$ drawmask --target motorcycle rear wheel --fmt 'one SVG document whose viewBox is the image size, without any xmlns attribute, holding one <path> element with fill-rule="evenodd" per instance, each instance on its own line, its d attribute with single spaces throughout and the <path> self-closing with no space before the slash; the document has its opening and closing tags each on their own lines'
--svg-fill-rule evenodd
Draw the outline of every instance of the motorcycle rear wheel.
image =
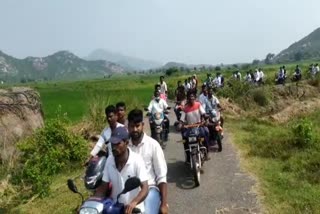
<svg viewBox="0 0 320 214">
<path fill-rule="evenodd" d="M 192 157 L 191 162 L 192 160 L 192 168 L 193 178 L 194 176 L 195 187 L 201 186 L 200 185 L 200 178 L 201 174 L 200 172 L 199 155 L 197 154 L 193 154 Z"/>
</svg>

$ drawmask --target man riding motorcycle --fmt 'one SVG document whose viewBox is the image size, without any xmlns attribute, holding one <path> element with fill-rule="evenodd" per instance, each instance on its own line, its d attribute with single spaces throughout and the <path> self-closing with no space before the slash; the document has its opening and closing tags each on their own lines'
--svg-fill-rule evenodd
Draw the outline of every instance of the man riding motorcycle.
<svg viewBox="0 0 320 214">
<path fill-rule="evenodd" d="M 183 110 L 185 114 L 183 115 L 185 116 L 182 121 L 183 121 L 182 134 L 183 139 L 185 139 L 188 137 L 187 134 L 188 129 L 183 126 L 186 125 L 190 125 L 203 123 L 203 118 L 207 117 L 205 111 L 201 105 L 201 103 L 196 101 L 196 95 L 191 92 L 187 94 L 187 103 L 184 108 Z M 200 126 L 199 129 L 200 136 L 204 137 L 205 141 L 205 145 L 208 150 L 209 144 L 208 145 L 209 140 L 209 133 L 208 128 L 204 126 Z M 190 163 L 190 157 L 188 149 L 189 147 L 188 143 L 184 143 L 184 148 L 186 156 L 186 163 Z M 208 155 L 207 154 L 206 160 L 210 159 Z"/>
<path fill-rule="evenodd" d="M 118 200 L 126 205 L 126 214 L 131 214 L 133 209 L 136 207 L 141 209 L 142 212 L 144 212 L 144 203 L 142 203 L 146 197 L 148 193 L 148 175 L 146 169 L 145 163 L 140 155 L 132 151 L 128 148 L 129 140 L 129 134 L 128 130 L 124 127 L 119 127 L 113 130 L 110 140 L 112 147 L 112 153 L 114 154 L 109 156 L 103 172 L 102 184 L 97 188 L 95 196 L 90 198 L 100 200 L 106 197 L 106 193 L 108 190 L 110 181 L 112 184 L 111 197 L 114 201 L 117 200 L 117 195 L 124 189 L 124 185 L 127 179 L 131 177 L 138 177 L 141 182 L 140 188 L 131 191 L 126 194 L 122 195 Z"/>
<path fill-rule="evenodd" d="M 179 80 L 177 84 L 177 87 L 175 92 L 176 100 L 176 104 L 174 110 L 174 111 L 176 115 L 177 121 L 180 121 L 181 115 L 181 111 L 183 108 L 185 104 L 186 97 L 185 90 L 184 86 L 183 86 L 181 81 Z"/>
<path fill-rule="evenodd" d="M 210 135 L 211 140 L 217 141 L 218 147 L 218 151 L 221 152 L 222 150 L 222 145 L 221 141 L 223 136 L 222 130 L 223 124 L 223 119 L 220 113 L 220 109 L 222 109 L 219 102 L 218 98 L 213 95 L 213 91 L 211 87 L 208 90 L 208 96 L 206 102 L 206 112 L 209 116 L 209 124 L 208 124 Z"/>
<path fill-rule="evenodd" d="M 109 144 L 108 143 L 111 136 L 112 130 L 116 129 L 115 128 L 124 126 L 124 125 L 118 122 L 118 116 L 116 107 L 112 105 L 110 105 L 106 107 L 105 112 L 106 118 L 108 122 L 109 126 L 110 127 L 106 127 L 102 132 L 96 144 L 90 153 L 91 156 L 89 158 L 86 163 L 88 163 L 89 160 L 94 157 L 98 154 L 105 144 L 108 144 L 108 153 L 111 154 L 111 145 Z"/>
<path fill-rule="evenodd" d="M 129 112 L 128 117 L 129 126 L 128 127 L 131 138 L 129 142 L 129 148 L 133 151 L 140 155 L 144 160 L 149 178 L 148 182 L 149 186 L 149 191 L 147 196 L 144 202 L 145 206 L 145 212 L 148 214 L 158 214 L 160 209 L 162 214 L 168 214 L 167 184 L 167 166 L 163 151 L 158 142 L 152 138 L 147 135 L 144 131 L 143 113 L 140 109 L 135 109 Z"/>
<path fill-rule="evenodd" d="M 167 116 L 164 114 L 168 106 L 167 102 L 163 99 L 160 98 L 160 92 L 158 91 L 154 91 L 154 97 L 150 102 L 148 108 L 149 114 L 150 112 L 152 116 L 154 113 L 161 114 L 164 118 L 165 119 L 164 121 L 166 132 L 166 138 L 167 138 L 169 130 L 169 126 L 170 122 Z M 152 132 L 155 127 L 151 124 L 150 125 Z"/>
</svg>

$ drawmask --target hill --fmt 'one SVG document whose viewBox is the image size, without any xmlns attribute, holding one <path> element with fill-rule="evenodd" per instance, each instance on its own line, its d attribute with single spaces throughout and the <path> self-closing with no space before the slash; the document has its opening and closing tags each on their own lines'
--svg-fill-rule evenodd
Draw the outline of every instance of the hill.
<svg viewBox="0 0 320 214">
<path fill-rule="evenodd" d="M 303 60 L 307 60 L 320 59 L 320 28 L 318 28 L 315 30 L 307 36 L 289 46 L 288 48 L 280 52 L 279 54 L 275 56 L 274 61 L 278 63 L 291 62 Z"/>
<path fill-rule="evenodd" d="M 7 82 L 24 82 L 31 81 L 54 80 L 70 80 L 103 77 L 111 74 L 124 72 L 124 69 L 120 66 L 114 63 L 102 60 L 90 61 L 85 60 L 78 57 L 72 53 L 67 51 L 61 51 L 45 57 L 28 57 L 24 59 L 18 59 L 8 55 L 0 51 L 0 80 Z"/>
<path fill-rule="evenodd" d="M 89 56 L 85 59 L 92 60 L 105 60 L 109 61 L 114 62 L 129 70 L 145 70 L 160 67 L 161 63 L 149 60 L 146 60 L 134 57 L 127 56 L 117 53 L 102 49 L 98 49 L 89 54 Z"/>
</svg>

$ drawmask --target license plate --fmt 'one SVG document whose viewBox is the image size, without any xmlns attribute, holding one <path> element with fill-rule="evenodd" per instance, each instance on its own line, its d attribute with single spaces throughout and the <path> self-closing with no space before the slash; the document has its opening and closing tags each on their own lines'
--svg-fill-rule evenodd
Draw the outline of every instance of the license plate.
<svg viewBox="0 0 320 214">
<path fill-rule="evenodd" d="M 197 138 L 195 137 L 188 137 L 188 141 L 191 142 L 196 142 L 197 140 Z"/>
</svg>

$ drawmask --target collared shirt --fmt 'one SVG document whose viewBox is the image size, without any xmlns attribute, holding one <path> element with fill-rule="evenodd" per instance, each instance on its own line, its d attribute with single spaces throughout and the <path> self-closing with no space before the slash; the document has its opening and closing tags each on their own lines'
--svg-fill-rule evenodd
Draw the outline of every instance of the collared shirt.
<svg viewBox="0 0 320 214">
<path fill-rule="evenodd" d="M 163 81 L 162 85 L 160 82 L 157 84 L 160 84 L 160 93 L 165 94 L 167 90 L 167 85 L 165 81 Z"/>
<path fill-rule="evenodd" d="M 103 176 L 102 180 L 105 182 L 112 182 L 112 187 L 111 198 L 116 201 L 117 196 L 124 188 L 126 180 L 130 177 L 138 177 L 142 183 L 143 182 L 148 181 L 149 178 L 146 169 L 144 162 L 141 156 L 132 151 L 128 148 L 129 152 L 129 156 L 127 161 L 125 165 L 121 171 L 117 169 L 115 161 L 114 156 L 109 156 L 105 165 L 104 171 L 103 172 Z M 119 201 L 120 203 L 124 203 L 126 205 L 130 203 L 139 193 L 141 189 L 139 187 L 127 193 L 120 196 Z M 139 204 L 138 203 L 137 207 L 144 211 L 144 204 L 143 202 Z"/>
<path fill-rule="evenodd" d="M 106 127 L 102 132 L 98 140 L 98 141 L 95 146 L 90 153 L 92 156 L 96 156 L 100 150 L 101 150 L 104 145 L 104 144 L 108 142 L 111 136 L 111 132 L 112 132 L 110 127 Z M 109 154 L 112 154 L 111 150 L 112 152 L 111 144 L 108 143 L 108 148 Z M 117 122 L 116 127 L 123 127 L 124 125 Z"/>
<path fill-rule="evenodd" d="M 207 96 L 202 93 L 199 95 L 199 101 L 201 104 L 204 110 L 205 108 L 206 110 L 206 102 Z"/>
<path fill-rule="evenodd" d="M 201 105 L 200 102 L 195 102 L 193 106 L 187 105 L 184 108 L 185 116 L 184 121 L 185 121 L 187 125 L 199 123 L 201 122 L 201 115 L 205 114 L 205 111 Z"/>
<path fill-rule="evenodd" d="M 143 159 L 146 166 L 147 172 L 149 179 L 148 184 L 151 185 L 158 185 L 161 183 L 166 183 L 167 181 L 167 166 L 163 151 L 161 147 L 158 142 L 146 134 L 144 133 L 143 137 L 141 141 L 137 146 L 133 145 L 131 139 L 129 143 L 129 148 L 133 151 L 139 154 Z"/>
<path fill-rule="evenodd" d="M 218 99 L 218 98 L 213 95 L 212 96 L 212 97 L 207 99 L 206 107 L 205 111 L 206 109 L 206 113 L 210 113 L 210 111 L 215 110 L 217 110 L 218 104 L 220 104 L 219 100 Z"/>
<path fill-rule="evenodd" d="M 162 113 L 168 106 L 167 102 L 163 99 L 161 99 L 158 101 L 157 102 L 154 98 L 149 104 L 148 109 L 149 112 L 157 112 Z"/>
</svg>

